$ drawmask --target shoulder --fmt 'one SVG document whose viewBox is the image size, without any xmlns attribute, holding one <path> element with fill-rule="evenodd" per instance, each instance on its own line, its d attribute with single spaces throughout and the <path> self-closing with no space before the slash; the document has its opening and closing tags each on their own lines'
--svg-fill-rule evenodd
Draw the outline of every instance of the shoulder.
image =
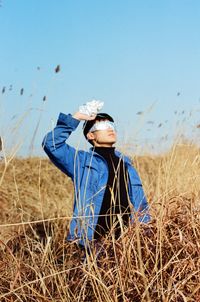
<svg viewBox="0 0 200 302">
<path fill-rule="evenodd" d="M 132 161 L 131 157 L 128 156 L 118 150 L 115 150 L 115 154 L 119 157 L 123 159 L 123 161 L 127 164 L 132 165 Z"/>
</svg>

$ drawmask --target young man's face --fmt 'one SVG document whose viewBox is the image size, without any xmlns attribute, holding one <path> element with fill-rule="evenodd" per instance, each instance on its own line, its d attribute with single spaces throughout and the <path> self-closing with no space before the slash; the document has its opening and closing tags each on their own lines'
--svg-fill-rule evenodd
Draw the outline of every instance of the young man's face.
<svg viewBox="0 0 200 302">
<path fill-rule="evenodd" d="M 93 132 L 88 132 L 87 136 L 88 140 L 92 140 L 94 146 L 97 147 L 111 147 L 116 143 L 117 137 L 116 131 L 110 127 L 108 129 L 102 130 L 97 130 Z M 102 120 L 100 121 L 96 121 L 95 124 L 101 122 Z M 103 120 L 106 121 L 108 120 Z"/>
</svg>

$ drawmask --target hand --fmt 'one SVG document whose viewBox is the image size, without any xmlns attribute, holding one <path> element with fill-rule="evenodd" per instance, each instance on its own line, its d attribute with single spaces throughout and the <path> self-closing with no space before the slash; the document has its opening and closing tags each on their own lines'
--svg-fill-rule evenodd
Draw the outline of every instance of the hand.
<svg viewBox="0 0 200 302">
<path fill-rule="evenodd" d="M 73 118 L 74 118 L 81 121 L 82 119 L 83 121 L 90 120 L 94 120 L 96 116 L 96 114 L 94 114 L 91 116 L 90 116 L 86 114 L 84 114 L 80 112 L 76 112 L 73 116 Z"/>
</svg>

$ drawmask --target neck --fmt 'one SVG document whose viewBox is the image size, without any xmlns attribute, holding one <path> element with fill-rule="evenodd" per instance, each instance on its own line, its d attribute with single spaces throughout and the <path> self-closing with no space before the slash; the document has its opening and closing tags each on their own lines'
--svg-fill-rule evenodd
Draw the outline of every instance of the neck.
<svg viewBox="0 0 200 302">
<path fill-rule="evenodd" d="M 95 143 L 94 147 L 102 147 L 109 148 L 114 147 L 112 143 L 105 143 L 101 144 Z"/>
</svg>

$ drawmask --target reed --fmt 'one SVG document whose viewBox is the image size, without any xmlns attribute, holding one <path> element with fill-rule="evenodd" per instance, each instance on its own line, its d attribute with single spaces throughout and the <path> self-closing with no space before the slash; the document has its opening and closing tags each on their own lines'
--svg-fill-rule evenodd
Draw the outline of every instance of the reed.
<svg viewBox="0 0 200 302">
<path fill-rule="evenodd" d="M 8 160 L 0 162 L 0 176 L 1 180 L 0 193 L 1 220 L 0 231 L 0 301 L 124 301 L 181 302 L 189 301 L 200 302 L 200 171 L 200 155 L 199 148 L 189 142 L 181 143 L 175 143 L 169 152 L 163 155 L 155 156 L 133 156 L 133 162 L 140 174 L 151 209 L 152 221 L 148 226 L 135 223 L 125 230 L 119 239 L 115 240 L 112 235 L 103 241 L 98 250 L 92 249 L 90 253 L 86 253 L 78 247 L 76 242 L 67 242 L 66 237 L 73 206 L 73 187 L 71 181 L 47 160 L 39 158 L 31 158 L 21 159 L 14 156 Z"/>
</svg>

